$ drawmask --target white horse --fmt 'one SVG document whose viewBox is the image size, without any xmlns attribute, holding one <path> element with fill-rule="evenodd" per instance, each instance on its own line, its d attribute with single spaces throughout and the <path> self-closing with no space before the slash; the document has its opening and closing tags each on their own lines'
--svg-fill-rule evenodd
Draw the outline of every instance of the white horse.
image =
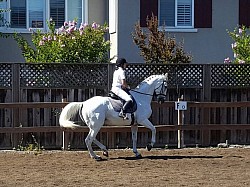
<svg viewBox="0 0 250 187">
<path fill-rule="evenodd" d="M 101 157 L 95 154 L 92 148 L 92 141 L 103 151 L 103 156 L 108 156 L 108 151 L 106 147 L 100 142 L 96 138 L 96 136 L 103 125 L 114 126 L 130 125 L 132 120 L 131 115 L 129 115 L 129 120 L 125 120 L 117 115 L 119 112 L 115 111 L 110 101 L 109 97 L 96 96 L 83 102 L 72 102 L 65 106 L 62 111 L 60 115 L 59 122 L 61 127 L 70 128 L 75 128 L 81 126 L 76 124 L 71 120 L 75 115 L 79 114 L 82 120 L 89 128 L 89 132 L 85 140 L 85 142 L 89 152 L 91 158 L 98 160 L 102 159 Z M 153 75 L 149 77 L 143 81 L 134 89 L 129 91 L 136 101 L 137 105 L 137 109 L 134 114 L 134 119 L 135 125 L 131 125 L 132 136 L 133 146 L 133 152 L 137 158 L 142 158 L 141 154 L 137 150 L 137 140 L 138 124 L 150 129 L 152 133 L 151 142 L 147 145 L 147 149 L 151 150 L 155 142 L 156 129 L 152 123 L 148 119 L 151 115 L 152 111 L 151 107 L 151 103 L 154 93 L 158 101 L 164 102 L 166 96 L 167 86 L 167 74 L 165 75 Z"/>
</svg>

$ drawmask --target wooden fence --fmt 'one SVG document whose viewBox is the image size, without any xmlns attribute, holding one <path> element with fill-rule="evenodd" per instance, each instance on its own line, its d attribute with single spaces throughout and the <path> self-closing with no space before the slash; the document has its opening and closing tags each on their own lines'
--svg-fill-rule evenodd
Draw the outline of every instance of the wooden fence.
<svg viewBox="0 0 250 187">
<path fill-rule="evenodd" d="M 136 64 L 131 64 L 127 71 L 128 77 L 128 81 L 133 88 L 147 77 L 153 74 L 169 73 L 167 101 L 163 106 L 152 101 L 153 113 L 150 120 L 157 126 L 157 134 L 156 147 L 162 147 L 166 145 L 173 146 L 177 146 L 177 130 L 184 130 L 184 143 L 188 146 L 200 145 L 201 146 L 214 146 L 221 142 L 228 141 L 233 144 L 250 144 L 250 108 L 249 104 L 250 100 L 250 80 L 249 76 L 250 66 L 246 65 L 206 65 L 196 64 L 192 65 Z M 63 146 L 66 147 L 70 145 L 71 148 L 86 148 L 84 142 L 88 129 L 82 128 L 70 132 L 60 128 L 58 123 L 58 119 L 61 108 L 67 104 L 61 102 L 64 97 L 68 102 L 75 101 L 83 101 L 95 95 L 100 95 L 105 96 L 110 88 L 114 66 L 111 64 L 0 64 L 0 149 L 11 149 L 21 143 L 29 143 L 33 141 L 34 136 L 39 143 L 47 149 L 59 149 Z M 125 147 L 131 147 L 131 140 L 130 127 L 104 127 L 98 135 L 99 139 L 110 148 Z M 177 126 L 177 112 L 174 108 L 174 103 L 180 95 L 184 95 L 184 100 L 188 101 L 188 109 L 185 113 L 184 126 Z M 144 147 L 150 139 L 150 132 L 146 129 L 140 127 L 138 137 L 138 146 Z"/>
<path fill-rule="evenodd" d="M 204 146 L 213 144 L 212 140 L 216 143 L 227 140 L 233 143 L 241 140 L 236 140 L 235 137 L 240 137 L 243 143 L 248 143 L 250 139 L 250 124 L 210 124 L 209 121 L 202 124 L 186 124 L 184 116 L 184 125 L 156 125 L 158 142 L 156 142 L 156 147 L 161 147 L 166 145 L 177 146 L 174 142 L 177 142 L 177 130 L 180 130 L 184 132 L 184 145 L 189 146 L 199 145 L 200 146 Z M 67 149 L 71 144 L 71 148 L 85 148 L 83 140 L 88 132 L 88 128 L 84 127 L 73 130 L 69 130 L 58 126 L 53 126 L 45 125 L 47 126 L 26 127 L 18 126 L 18 120 L 14 113 L 14 117 L 17 121 L 14 122 L 14 127 L 2 127 L 0 133 L 1 134 L 10 134 L 10 140 L 12 143 L 11 147 L 17 147 L 20 142 L 24 134 L 38 133 L 40 138 L 41 133 L 56 133 L 57 146 L 47 148 L 60 148 Z M 99 138 L 110 148 L 127 147 L 131 146 L 131 141 L 130 128 L 129 126 L 105 126 L 101 129 Z M 221 103 L 213 102 L 188 102 L 188 110 L 184 113 L 188 113 L 191 109 L 201 109 L 204 113 L 204 119 L 209 119 L 210 117 L 206 109 L 226 108 L 224 109 L 233 108 L 241 108 L 250 107 L 250 102 L 219 102 Z M 0 104 L 0 108 L 5 108 L 21 109 L 20 111 L 30 108 L 62 108 L 68 103 L 62 102 L 49 103 L 43 102 L 45 103 L 12 103 Z M 149 130 L 143 127 L 139 127 L 139 138 L 138 142 L 139 146 L 145 145 L 150 139 L 150 134 Z M 161 105 L 154 102 L 152 104 L 153 109 L 165 109 L 169 108 L 173 109 L 175 102 L 167 102 Z M 73 142 L 74 133 L 78 133 L 82 138 L 82 145 L 75 146 Z M 190 136 L 190 132 L 196 133 L 195 141 L 191 142 L 189 137 L 185 138 L 186 136 Z M 175 133 L 174 138 L 175 140 L 171 143 L 170 132 Z M 130 139 L 125 142 L 121 140 L 125 134 Z M 155 122 L 155 114 L 153 114 L 151 120 Z M 237 133 L 242 135 L 236 136 Z M 189 134 L 185 134 L 185 132 L 189 132 Z M 199 133 L 199 139 L 197 136 Z M 217 137 L 211 137 L 217 135 Z M 176 113 L 176 118 L 177 116 L 177 110 Z"/>
</svg>

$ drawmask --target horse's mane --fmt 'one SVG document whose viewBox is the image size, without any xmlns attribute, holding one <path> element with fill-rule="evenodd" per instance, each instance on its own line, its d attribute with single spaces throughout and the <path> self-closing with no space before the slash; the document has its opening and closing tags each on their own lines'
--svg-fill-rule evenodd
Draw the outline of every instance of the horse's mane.
<svg viewBox="0 0 250 187">
<path fill-rule="evenodd" d="M 136 89 L 140 89 L 142 87 L 147 84 L 154 79 L 154 80 L 158 78 L 162 78 L 165 76 L 161 75 L 152 75 L 150 76 L 141 82 L 136 88 Z"/>
</svg>

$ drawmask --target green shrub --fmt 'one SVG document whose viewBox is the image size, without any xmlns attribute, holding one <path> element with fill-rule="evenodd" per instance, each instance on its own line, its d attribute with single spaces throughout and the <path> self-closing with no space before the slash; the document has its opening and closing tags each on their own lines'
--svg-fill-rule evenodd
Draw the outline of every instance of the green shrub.
<svg viewBox="0 0 250 187">
<path fill-rule="evenodd" d="M 245 27 L 247 26 L 242 26 L 240 27 L 236 27 L 233 32 L 228 31 L 229 36 L 233 39 L 234 43 L 231 44 L 232 49 L 234 53 L 234 58 L 232 61 L 229 57 L 224 60 L 224 63 L 232 63 L 239 64 L 250 63 L 250 28 Z"/>
<path fill-rule="evenodd" d="M 40 30 L 32 30 L 32 40 L 33 46 L 31 46 L 23 36 L 19 34 L 15 33 L 14 38 L 17 41 L 18 45 L 22 51 L 22 53 L 25 58 L 26 62 L 37 62 L 46 63 L 50 62 L 69 63 L 105 63 L 109 62 L 108 54 L 110 47 L 110 42 L 104 38 L 108 28 L 106 25 L 101 26 L 95 23 L 91 25 L 83 24 L 77 29 L 77 22 L 75 21 L 65 22 L 63 26 L 59 29 L 55 29 L 55 23 L 52 21 L 46 21 L 49 29 L 49 33 L 44 33 Z"/>
</svg>

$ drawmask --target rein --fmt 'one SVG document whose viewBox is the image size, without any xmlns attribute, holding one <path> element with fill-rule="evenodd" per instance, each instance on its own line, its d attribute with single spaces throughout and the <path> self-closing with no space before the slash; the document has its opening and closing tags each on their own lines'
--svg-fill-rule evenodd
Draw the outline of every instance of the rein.
<svg viewBox="0 0 250 187">
<path fill-rule="evenodd" d="M 144 95 L 154 96 L 152 95 L 154 94 L 149 94 L 141 92 L 131 89 L 131 91 Z"/>
<path fill-rule="evenodd" d="M 133 89 L 131 89 L 131 91 L 144 95 L 154 96 L 154 94 L 150 94 L 145 93 L 137 91 Z M 166 94 L 160 93 L 158 94 L 155 95 L 157 96 L 166 96 Z M 155 90 L 156 90 L 161 86 L 163 85 L 165 81 L 163 81 L 163 83 L 159 86 L 156 88 L 155 88 L 154 92 L 155 94 Z M 161 92 L 163 88 L 164 87 L 162 87 Z"/>
</svg>

